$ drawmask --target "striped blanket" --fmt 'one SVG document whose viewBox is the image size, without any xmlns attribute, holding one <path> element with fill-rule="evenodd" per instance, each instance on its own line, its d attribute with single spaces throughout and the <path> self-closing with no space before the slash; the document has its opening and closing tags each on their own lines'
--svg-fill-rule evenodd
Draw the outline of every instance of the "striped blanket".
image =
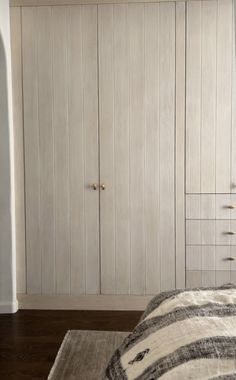
<svg viewBox="0 0 236 380">
<path fill-rule="evenodd" d="M 218 380 L 227 379 L 236 379 L 236 287 L 230 284 L 217 288 L 203 288 L 176 290 L 160 293 L 150 302 L 139 323 L 134 330 L 124 341 L 111 358 L 106 370 L 105 379 L 110 380 L 136 379 L 145 380 L 163 379 L 161 380 L 210 379 Z"/>
</svg>

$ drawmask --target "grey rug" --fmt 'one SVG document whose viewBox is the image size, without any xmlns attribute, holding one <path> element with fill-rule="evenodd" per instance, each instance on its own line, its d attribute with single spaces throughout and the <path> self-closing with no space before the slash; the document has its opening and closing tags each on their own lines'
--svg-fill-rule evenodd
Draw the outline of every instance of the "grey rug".
<svg viewBox="0 0 236 380">
<path fill-rule="evenodd" d="M 49 375 L 48 380 L 98 380 L 103 378 L 105 368 L 107 363 L 115 349 L 120 345 L 123 340 L 129 333 L 127 332 L 92 331 L 76 330 L 71 330 L 73 331 L 68 331 L 63 341 L 53 366 Z"/>
</svg>

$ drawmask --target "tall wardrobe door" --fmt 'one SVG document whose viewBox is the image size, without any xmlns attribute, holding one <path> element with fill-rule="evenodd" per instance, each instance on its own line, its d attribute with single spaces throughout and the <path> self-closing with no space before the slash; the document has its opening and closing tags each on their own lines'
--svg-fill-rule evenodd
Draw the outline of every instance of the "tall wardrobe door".
<svg viewBox="0 0 236 380">
<path fill-rule="evenodd" d="M 149 294 L 175 287 L 175 3 L 166 2 L 157 4 L 102 5 L 98 6 L 99 60 L 100 148 L 100 177 L 102 186 L 101 191 L 101 293 L 136 294 Z"/>
<path fill-rule="evenodd" d="M 186 57 L 187 61 L 186 68 L 186 193 L 228 193 L 236 191 L 236 141 L 235 82 L 235 25 L 233 18 L 234 0 L 214 1 L 187 1 Z"/>
<path fill-rule="evenodd" d="M 92 189 L 90 184 L 98 182 L 98 135 L 97 38 L 97 6 L 54 6 L 52 7 L 26 7 L 22 9 L 24 120 L 25 152 L 26 226 L 27 276 L 27 293 L 60 294 L 96 293 L 100 292 L 99 263 L 99 192 Z"/>
</svg>

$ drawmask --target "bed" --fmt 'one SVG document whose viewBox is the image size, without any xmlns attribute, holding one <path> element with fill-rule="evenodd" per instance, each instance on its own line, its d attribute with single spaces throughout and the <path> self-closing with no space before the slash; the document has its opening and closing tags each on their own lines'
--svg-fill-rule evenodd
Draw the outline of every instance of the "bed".
<svg viewBox="0 0 236 380">
<path fill-rule="evenodd" d="M 236 288 L 232 283 L 216 288 L 203 288 L 176 290 L 161 293 L 152 299 L 138 324 L 133 331 L 123 342 L 121 346 L 115 351 L 108 364 L 105 375 L 105 380 L 120 379 L 150 380 L 159 379 L 165 380 L 186 379 L 215 379 L 219 380 L 226 379 L 236 379 Z"/>
</svg>

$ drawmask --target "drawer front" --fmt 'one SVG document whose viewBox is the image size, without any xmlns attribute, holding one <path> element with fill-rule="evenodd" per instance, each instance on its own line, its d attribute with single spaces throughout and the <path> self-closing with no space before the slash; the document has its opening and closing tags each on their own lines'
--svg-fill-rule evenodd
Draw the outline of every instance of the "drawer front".
<svg viewBox="0 0 236 380">
<path fill-rule="evenodd" d="M 186 219 L 236 219 L 236 194 L 186 194 Z"/>
<path fill-rule="evenodd" d="M 189 245 L 236 245 L 236 220 L 209 220 L 203 219 L 201 220 L 186 220 L 186 244 Z"/>
<path fill-rule="evenodd" d="M 236 246 L 186 246 L 186 270 L 195 271 L 236 271 Z"/>
<path fill-rule="evenodd" d="M 227 270 L 229 271 L 186 271 L 186 287 L 188 288 L 201 287 L 207 287 L 220 286 L 227 283 L 232 282 L 230 283 L 235 283 L 236 277 L 236 271 L 231 271 Z"/>
</svg>

